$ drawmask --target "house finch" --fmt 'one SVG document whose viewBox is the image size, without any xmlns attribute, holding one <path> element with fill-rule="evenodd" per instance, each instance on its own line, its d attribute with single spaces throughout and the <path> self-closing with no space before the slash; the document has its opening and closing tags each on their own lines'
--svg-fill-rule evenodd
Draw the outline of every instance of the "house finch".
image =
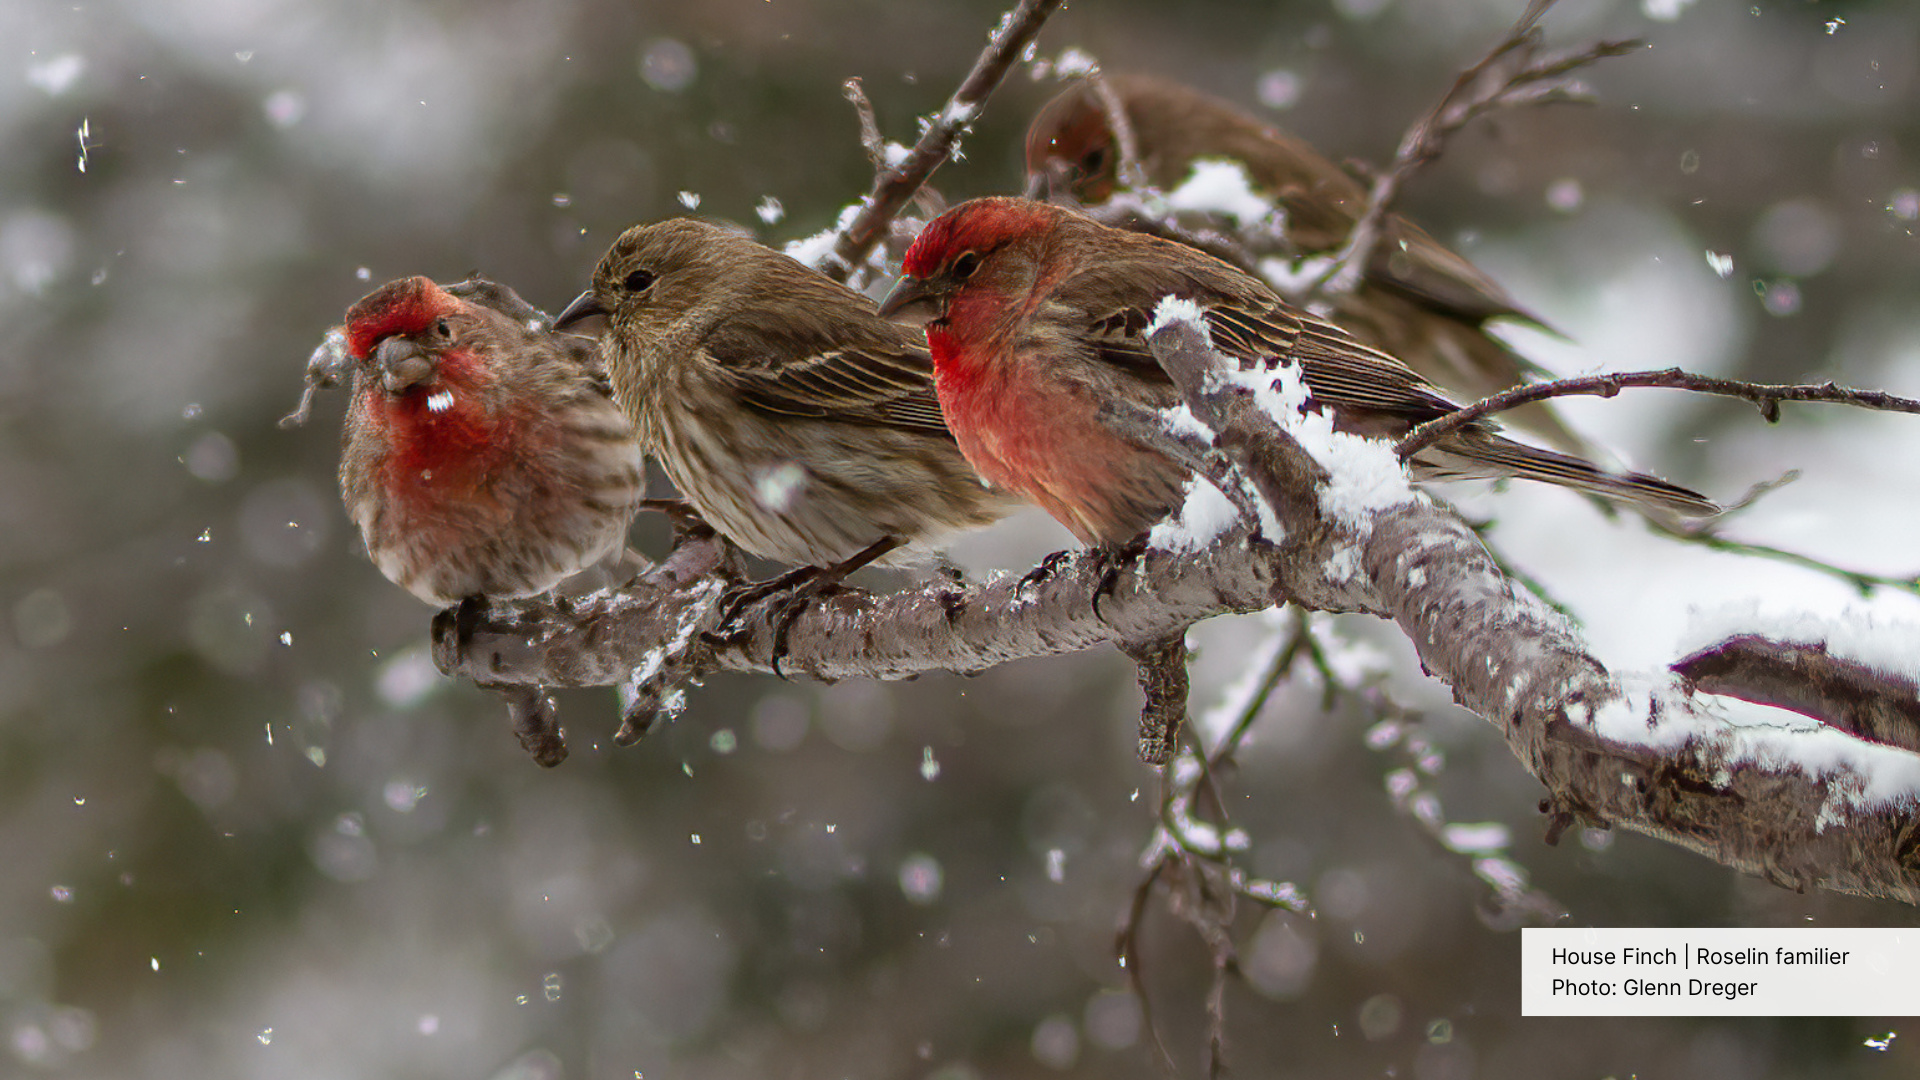
<svg viewBox="0 0 1920 1080">
<path fill-rule="evenodd" d="M 1484 332 L 1488 319 L 1506 315 L 1537 323 L 1490 278 L 1404 217 L 1390 214 L 1358 288 L 1331 298 L 1336 321 L 1364 342 L 1391 354 L 1440 386 L 1475 400 L 1513 387 L 1545 373 Z M 1224 101 L 1163 78 L 1105 74 L 1104 81 L 1124 107 L 1145 175 L 1152 185 L 1170 191 L 1184 182 L 1197 159 L 1227 159 L 1242 164 L 1252 185 L 1283 211 L 1286 240 L 1295 255 L 1330 253 L 1342 245 L 1369 201 L 1364 187 L 1305 142 L 1263 124 Z M 1038 111 L 1027 134 L 1026 157 L 1030 177 L 1064 188 L 1084 204 L 1105 202 L 1118 188 L 1119 154 L 1107 111 L 1095 87 L 1083 79 Z M 1571 454 L 1593 452 L 1544 402 L 1512 411 L 1512 421 Z"/>
<path fill-rule="evenodd" d="M 1017 505 L 1009 495 L 989 491 L 963 457 L 941 415 L 922 335 L 878 317 L 867 298 L 735 231 L 683 218 L 630 229 L 616 241 L 594 270 L 592 287 L 561 314 L 559 326 L 604 316 L 601 346 L 616 394 L 644 445 L 701 515 L 744 549 L 772 560 L 846 571 L 897 546 L 993 521 Z"/>
<path fill-rule="evenodd" d="M 1110 430 L 1099 416 L 1103 403 L 1120 399 L 1156 409 L 1175 405 L 1177 394 L 1147 348 L 1142 333 L 1158 300 L 1169 295 L 1191 300 L 1206 314 L 1216 348 L 1248 367 L 1295 362 L 1316 407 L 1331 409 L 1338 429 L 1368 436 L 1397 436 L 1456 407 L 1403 365 L 1355 340 L 1339 327 L 1285 304 L 1266 283 L 1188 246 L 1107 226 L 1053 204 L 989 197 L 961 204 L 930 223 L 907 253 L 902 277 L 881 313 L 932 317 L 926 328 L 942 407 L 963 451 L 989 482 L 1025 495 L 1048 510 L 1085 543 L 1114 545 L 1131 539 L 1182 502 L 1187 468 Z M 1608 474 L 1579 459 L 1509 441 L 1482 422 L 1463 429 L 1416 456 L 1411 464 L 1416 480 L 1519 476 L 1559 484 L 1668 513 L 1695 516 L 1718 512 L 1704 497 L 1651 476 Z"/>
<path fill-rule="evenodd" d="M 614 403 L 589 341 L 549 331 L 545 317 L 505 286 L 477 278 L 443 288 L 423 276 L 389 282 L 351 306 L 343 329 L 344 353 L 353 365 L 352 397 L 345 426 L 340 477 L 344 501 L 376 565 L 387 577 L 432 604 L 447 605 L 472 597 L 523 597 L 544 591 L 620 546 L 644 492 L 643 457 L 628 420 Z"/>
</svg>

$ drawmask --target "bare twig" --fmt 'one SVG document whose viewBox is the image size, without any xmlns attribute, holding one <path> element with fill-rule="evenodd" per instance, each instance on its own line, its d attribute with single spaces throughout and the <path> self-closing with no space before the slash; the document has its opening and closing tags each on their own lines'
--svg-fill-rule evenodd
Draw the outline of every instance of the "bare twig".
<svg viewBox="0 0 1920 1080">
<path fill-rule="evenodd" d="M 1048 18 L 1065 0 L 1021 0 L 1019 6 L 1007 15 L 967 77 L 900 165 L 881 172 L 862 210 L 834 242 L 832 257 L 821 270 L 843 282 L 868 259 L 875 246 L 887 235 L 890 222 L 932 173 L 950 157 L 960 138 L 978 116 L 986 101 Z"/>
<path fill-rule="evenodd" d="M 1123 102 L 1109 83 L 1096 70 L 1086 75 L 1100 100 L 1119 153 L 1117 176 L 1120 187 L 1137 191 L 1148 186 L 1148 180 L 1140 157 L 1138 141 Z"/>
<path fill-rule="evenodd" d="M 1373 177 L 1365 210 L 1336 257 L 1333 269 L 1319 290 L 1327 294 L 1352 292 L 1366 272 L 1389 215 L 1402 187 L 1419 169 L 1439 156 L 1450 136 L 1478 116 L 1501 107 L 1586 98 L 1585 89 L 1568 77 L 1573 71 L 1604 58 L 1622 55 L 1642 45 L 1637 41 L 1602 41 L 1580 48 L 1541 54 L 1538 22 L 1555 0 L 1533 0 L 1504 38 L 1479 61 L 1463 72 L 1437 105 L 1406 132 L 1391 165 Z"/>
<path fill-rule="evenodd" d="M 885 142 L 878 128 L 877 121 L 871 103 L 864 92 L 862 80 L 856 76 L 846 80 L 843 86 L 844 97 L 855 107 L 860 129 L 860 138 L 877 175 L 888 169 Z"/>
<path fill-rule="evenodd" d="M 1127 973 L 1128 985 L 1140 1006 L 1142 1022 L 1156 1063 L 1166 1077 L 1177 1078 L 1179 1073 L 1158 1031 L 1144 979 L 1140 938 L 1147 906 L 1152 895 L 1153 887 L 1167 867 L 1166 862 L 1156 861 L 1133 890 L 1128 910 L 1116 932 L 1115 947 L 1116 958 Z"/>
<path fill-rule="evenodd" d="M 1780 403 L 1790 401 L 1842 404 L 1873 410 L 1920 414 L 1920 401 L 1877 391 L 1849 389 L 1830 382 L 1818 384 L 1765 384 L 1697 375 L 1675 368 L 1594 375 L 1528 385 L 1496 394 L 1416 427 L 1396 443 L 1395 450 L 1404 461 L 1443 438 L 1485 416 L 1537 401 L 1563 396 L 1616 396 L 1623 388 L 1652 387 L 1676 389 L 1742 399 L 1754 403 L 1768 423 L 1778 422 Z"/>
</svg>

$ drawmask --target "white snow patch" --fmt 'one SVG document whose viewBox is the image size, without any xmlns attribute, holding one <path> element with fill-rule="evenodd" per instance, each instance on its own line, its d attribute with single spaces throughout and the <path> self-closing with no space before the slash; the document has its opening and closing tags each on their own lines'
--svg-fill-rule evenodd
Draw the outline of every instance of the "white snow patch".
<svg viewBox="0 0 1920 1080">
<path fill-rule="evenodd" d="M 1097 73 L 1100 69 L 1100 65 L 1092 55 L 1077 47 L 1070 46 L 1062 51 L 1052 65 L 1056 78 L 1063 79 L 1081 77 Z"/>
<path fill-rule="evenodd" d="M 1677 645 L 1683 655 L 1709 648 L 1735 636 L 1751 635 L 1800 644 L 1823 644 L 1831 655 L 1920 684 L 1920 625 L 1876 619 L 1872 612 L 1849 607 L 1832 617 L 1809 612 L 1769 607 L 1757 598 L 1707 607 L 1690 607 L 1687 625 Z"/>
<path fill-rule="evenodd" d="M 1587 712 L 1586 721 L 1603 738 L 1668 752 L 1696 742 L 1714 759 L 1727 766 L 1753 765 L 1773 772 L 1797 772 L 1828 784 L 1828 802 L 1817 821 L 1820 828 L 1844 822 L 1843 810 L 1870 810 L 1894 804 L 1909 807 L 1920 802 L 1920 757 L 1906 750 L 1865 741 L 1792 712 L 1706 694 L 1689 698 L 1674 676 L 1666 672 L 1619 676 L 1623 697 Z"/>
<path fill-rule="evenodd" d="M 906 162 L 912 153 L 910 148 L 899 142 L 888 140 L 883 143 L 882 151 L 885 164 L 890 168 L 898 168 Z"/>
<path fill-rule="evenodd" d="M 677 199 L 685 208 L 690 210 L 697 209 L 701 202 L 701 195 L 695 192 L 684 190 L 678 193 Z"/>
<path fill-rule="evenodd" d="M 1204 159 L 1195 162 L 1187 179 L 1165 197 L 1171 209 L 1223 214 L 1243 227 L 1264 223 L 1276 213 L 1274 205 L 1255 190 L 1243 166 L 1237 161 L 1221 159 Z"/>
<path fill-rule="evenodd" d="M 1196 302 L 1168 294 L 1156 304 L 1153 318 L 1144 332 L 1149 338 L 1165 327 L 1177 322 L 1188 323 L 1198 330 L 1210 348 L 1211 338 L 1203 313 Z"/>
<path fill-rule="evenodd" d="M 1193 414 L 1189 406 L 1183 402 L 1175 407 L 1162 412 L 1166 430 L 1173 435 L 1197 440 L 1212 446 L 1216 439 L 1216 433 Z"/>
<path fill-rule="evenodd" d="M 950 101 L 939 117 L 939 122 L 946 126 L 963 126 L 971 123 L 980 111 L 979 103 L 966 103 L 957 101 Z"/>
<path fill-rule="evenodd" d="M 766 195 L 755 208 L 757 216 L 766 224 L 775 224 L 785 216 L 785 210 L 781 201 L 774 196 Z"/>
<path fill-rule="evenodd" d="M 1331 255 L 1317 255 L 1293 260 L 1272 257 L 1261 259 L 1256 266 L 1260 275 L 1286 296 L 1299 297 L 1311 290 L 1334 270 L 1336 261 Z"/>
<path fill-rule="evenodd" d="M 1238 511 L 1230 500 L 1205 478 L 1194 476 L 1187 481 L 1186 498 L 1177 517 L 1171 517 L 1156 524 L 1149 531 L 1148 543 L 1151 547 L 1168 552 L 1192 552 L 1204 549 L 1239 520 Z"/>
<path fill-rule="evenodd" d="M 782 250 L 787 255 L 813 269 L 820 269 L 832 256 L 833 249 L 839 237 L 854 221 L 862 210 L 862 204 L 851 204 L 843 208 L 833 226 L 812 236 L 786 244 Z"/>
<path fill-rule="evenodd" d="M 1359 530 L 1378 514 L 1416 499 L 1404 466 L 1389 442 L 1335 431 L 1330 414 L 1304 410 L 1309 395 L 1296 366 L 1287 363 L 1270 373 L 1258 371 L 1236 372 L 1229 376 L 1254 390 L 1258 404 L 1329 472 L 1329 480 L 1319 493 L 1322 510 L 1348 527 Z"/>
</svg>

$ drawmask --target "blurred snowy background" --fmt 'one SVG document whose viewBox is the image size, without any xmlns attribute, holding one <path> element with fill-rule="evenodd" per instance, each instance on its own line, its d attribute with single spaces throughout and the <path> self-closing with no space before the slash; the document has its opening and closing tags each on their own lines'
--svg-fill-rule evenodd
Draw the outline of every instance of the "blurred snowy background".
<svg viewBox="0 0 1920 1080">
<path fill-rule="evenodd" d="M 0 1075 L 30 1077 L 972 1078 L 1156 1076 L 1110 946 L 1151 820 L 1155 779 L 1133 760 L 1132 670 L 1116 654 L 1068 657 L 892 686 L 716 679 L 669 730 L 615 753 L 611 693 L 564 695 L 573 759 L 542 772 L 515 747 L 496 701 L 437 677 L 423 652 L 430 613 L 367 563 L 334 495 L 339 397 L 304 430 L 280 432 L 309 351 L 350 302 L 385 279 L 485 271 L 551 310 L 569 300 L 620 228 L 697 208 L 782 242 L 815 233 L 871 181 L 840 82 L 862 75 L 888 137 L 909 141 L 971 64 L 1002 1 L 506 0 L 16 0 L 0 13 L 0 716 Z M 1920 394 L 1920 8 L 1896 2 L 1568 2 L 1546 22 L 1555 41 L 1638 34 L 1654 47 L 1591 73 L 1601 104 L 1504 115 L 1473 127 L 1410 192 L 1406 206 L 1572 339 L 1528 338 L 1533 355 L 1562 371 L 1678 365 L 1775 381 L 1818 377 Z M 1886 1020 L 1521 1020 L 1515 934 L 1488 926 L 1486 885 L 1397 814 L 1382 784 L 1407 758 L 1366 749 L 1364 717 L 1322 714 L 1308 684 L 1271 701 L 1231 788 L 1256 871 L 1309 889 L 1318 918 L 1242 912 L 1246 981 L 1230 995 L 1234 1062 L 1261 1077 L 1886 1077 L 1915 1075 L 1916 1049 Z M 1176 4 L 1087 1 L 1056 15 L 1041 45 L 1192 80 L 1345 157 L 1386 160 L 1403 129 L 1517 13 L 1496 0 L 1326 0 Z M 1803 478 L 1739 520 L 1735 534 L 1882 573 L 1918 569 L 1920 421 L 1809 406 L 1769 429 L 1745 406 L 1643 390 L 1565 408 L 1631 461 L 1728 500 L 1792 468 Z M 1445 764 L 1427 783 L 1453 821 L 1505 823 L 1516 858 L 1580 925 L 1912 924 L 1910 908 L 1780 890 L 1635 835 L 1540 842 L 1539 786 L 1378 627 L 1341 622 L 1356 661 L 1384 664 Z M 1817 573 L 1662 543 L 1558 490 L 1461 493 L 1505 553 L 1578 611 L 1604 657 L 1631 667 L 1670 660 L 1694 607 L 1742 602 L 1920 623 L 1911 595 L 1861 596 Z M 1057 87 L 1016 73 L 938 184 L 950 198 L 1015 190 L 1025 117 Z M 1205 949 L 1161 910 L 1144 940 L 1159 1022 L 1189 1069 L 1202 1044 Z M 1239 673 L 1264 624 L 1250 618 L 1201 628 L 1196 707 Z M 1064 540 L 1047 522 L 1023 519 L 963 545 L 969 566 L 1019 568 Z M 645 521 L 635 542 L 658 551 L 663 527 Z"/>
</svg>

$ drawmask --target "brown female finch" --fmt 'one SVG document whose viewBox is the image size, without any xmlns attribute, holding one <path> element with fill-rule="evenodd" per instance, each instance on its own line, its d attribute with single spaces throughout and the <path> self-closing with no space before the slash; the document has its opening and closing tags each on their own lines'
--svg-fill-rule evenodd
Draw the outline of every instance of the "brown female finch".
<svg viewBox="0 0 1920 1080">
<path fill-rule="evenodd" d="M 340 477 L 344 501 L 376 565 L 387 577 L 430 603 L 449 605 L 471 597 L 522 597 L 542 592 L 621 546 L 644 491 L 643 459 L 629 422 L 613 402 L 588 341 L 552 333 L 541 314 L 506 287 L 478 278 L 443 288 L 423 276 L 385 284 L 350 307 L 343 330 L 344 352 L 353 369 L 352 397 L 346 421 Z"/>
<path fill-rule="evenodd" d="M 1205 315 L 1215 348 L 1249 368 L 1296 363 L 1313 407 L 1332 411 L 1336 429 L 1366 436 L 1397 436 L 1456 407 L 1405 366 L 1359 343 L 1339 327 L 1287 305 L 1266 283 L 1186 245 L 1105 226 L 1063 207 L 1021 199 L 987 198 L 963 203 L 931 222 L 907 252 L 902 280 L 880 309 L 886 314 L 924 316 L 941 404 L 961 448 L 989 483 L 1023 494 L 1049 511 L 1086 544 L 1115 545 L 1129 540 L 1182 503 L 1188 468 L 1113 431 L 1100 416 L 1103 404 L 1118 400 L 1161 410 L 1177 403 L 1178 394 L 1145 345 L 1143 332 L 1158 301 L 1169 295 L 1192 301 Z M 1579 459 L 1509 441 L 1482 421 L 1448 436 L 1410 462 L 1415 479 L 1518 477 L 1542 480 L 1681 515 L 1706 516 L 1719 508 L 1695 493 L 1647 475 L 1610 475 Z"/>
<path fill-rule="evenodd" d="M 1478 399 L 1516 386 L 1542 371 L 1484 332 L 1487 320 L 1503 315 L 1537 323 L 1491 279 L 1404 217 L 1390 214 L 1359 286 L 1352 292 L 1332 298 L 1335 320 L 1363 341 L 1399 358 L 1421 375 L 1454 392 Z M 1295 255 L 1330 253 L 1341 246 L 1367 205 L 1367 191 L 1357 181 L 1305 142 L 1259 122 L 1226 102 L 1169 80 L 1137 75 L 1103 75 L 1105 84 L 1119 100 L 1134 134 L 1141 166 L 1150 184 L 1170 191 L 1186 180 L 1196 160 L 1224 159 L 1240 163 L 1253 187 L 1283 210 L 1286 240 Z M 1027 134 L 1026 157 L 1030 177 L 1065 190 L 1084 204 L 1104 203 L 1119 187 L 1120 156 L 1108 113 L 1095 86 L 1081 80 L 1038 111 Z M 1513 411 L 1513 421 L 1561 449 L 1581 455 L 1592 451 L 1544 402 Z"/>
<path fill-rule="evenodd" d="M 559 326 L 603 315 L 601 346 L 617 395 L 645 446 L 700 515 L 748 552 L 786 563 L 847 569 L 903 545 L 991 522 L 1017 505 L 1007 494 L 989 491 L 958 450 L 940 412 L 927 353 L 920 333 L 880 318 L 867 298 L 742 234 L 704 222 L 680 219 L 631 228 L 618 239 L 594 270 L 592 287 L 561 314 Z"/>
</svg>

